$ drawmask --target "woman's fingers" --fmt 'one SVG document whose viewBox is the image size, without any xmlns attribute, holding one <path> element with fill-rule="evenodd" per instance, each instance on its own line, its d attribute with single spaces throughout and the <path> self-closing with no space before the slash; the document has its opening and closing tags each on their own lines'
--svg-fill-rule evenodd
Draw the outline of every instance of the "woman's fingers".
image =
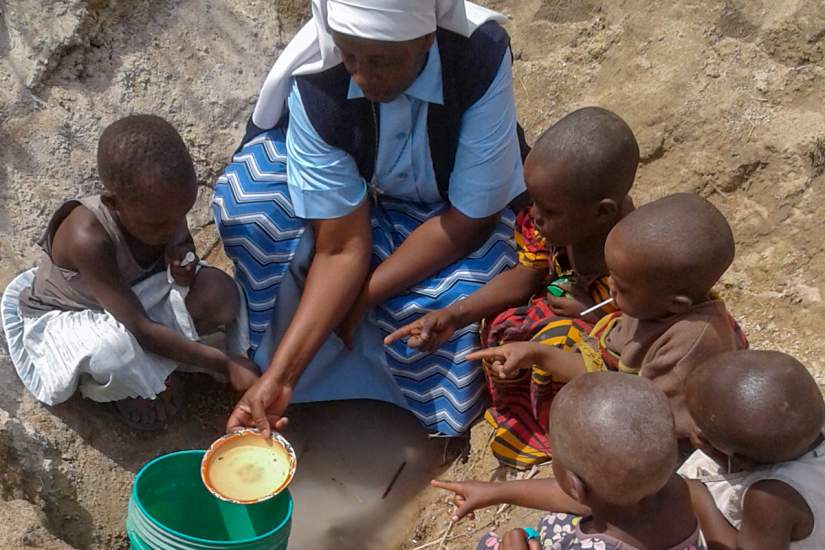
<svg viewBox="0 0 825 550">
<path fill-rule="evenodd" d="M 255 426 L 265 438 L 271 437 L 271 429 L 269 417 L 266 412 L 266 408 L 263 403 L 259 398 L 253 398 L 251 404 L 251 409 L 252 421 Z"/>
<path fill-rule="evenodd" d="M 274 427 L 275 431 L 281 432 L 285 430 L 288 424 L 288 417 L 281 417 L 270 415 L 267 418 L 270 426 Z"/>
<path fill-rule="evenodd" d="M 242 427 L 246 427 L 250 425 L 251 416 L 249 412 L 249 408 L 242 402 L 239 402 L 234 409 L 227 422 L 226 429 L 227 433 L 231 432 Z"/>
<path fill-rule="evenodd" d="M 421 326 L 419 321 L 415 321 L 400 328 L 385 337 L 384 341 L 385 345 L 391 344 L 401 339 L 413 336 L 414 337 L 420 333 Z"/>
</svg>

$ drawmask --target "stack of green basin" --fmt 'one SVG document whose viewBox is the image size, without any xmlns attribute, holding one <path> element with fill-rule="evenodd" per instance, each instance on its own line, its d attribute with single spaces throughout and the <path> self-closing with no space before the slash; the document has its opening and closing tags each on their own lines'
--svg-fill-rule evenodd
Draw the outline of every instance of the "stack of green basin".
<svg viewBox="0 0 825 550">
<path fill-rule="evenodd" d="M 200 475 L 200 464 L 205 451 L 182 451 L 158 457 L 144 466 L 135 479 L 127 516 L 127 532 L 133 550 L 285 550 L 287 546 L 290 531 L 293 502 L 287 490 L 266 501 L 251 505 L 239 505 L 217 499 L 204 487 Z"/>
</svg>

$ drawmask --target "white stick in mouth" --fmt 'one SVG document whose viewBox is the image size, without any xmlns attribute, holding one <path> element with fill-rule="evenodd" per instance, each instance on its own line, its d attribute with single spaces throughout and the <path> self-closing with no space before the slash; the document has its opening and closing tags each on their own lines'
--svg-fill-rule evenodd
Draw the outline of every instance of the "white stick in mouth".
<svg viewBox="0 0 825 550">
<path fill-rule="evenodd" d="M 192 263 L 196 260 L 196 256 L 195 255 L 192 251 L 188 251 L 182 260 L 181 261 L 179 266 L 184 267 Z"/>
<path fill-rule="evenodd" d="M 611 303 L 615 300 L 611 297 L 585 310 L 580 313 L 580 317 L 584 317 L 589 314 Z"/>
</svg>

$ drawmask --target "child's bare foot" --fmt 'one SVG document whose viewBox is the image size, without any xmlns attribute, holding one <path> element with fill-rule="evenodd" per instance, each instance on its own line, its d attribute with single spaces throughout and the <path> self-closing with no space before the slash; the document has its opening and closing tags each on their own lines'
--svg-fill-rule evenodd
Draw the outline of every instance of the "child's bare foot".
<svg viewBox="0 0 825 550">
<path fill-rule="evenodd" d="M 167 422 L 177 414 L 182 405 L 182 395 L 178 381 L 171 375 L 167 381 L 167 390 L 158 395 L 156 399 L 130 398 L 114 402 L 115 409 L 123 422 L 132 429 L 140 431 L 157 431 L 163 428 Z"/>
</svg>

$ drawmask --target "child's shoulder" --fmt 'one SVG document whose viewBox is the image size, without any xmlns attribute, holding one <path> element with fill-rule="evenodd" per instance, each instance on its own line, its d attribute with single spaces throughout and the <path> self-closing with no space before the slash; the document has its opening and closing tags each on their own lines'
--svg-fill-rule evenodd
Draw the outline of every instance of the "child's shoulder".
<svg viewBox="0 0 825 550">
<path fill-rule="evenodd" d="M 78 260 L 89 258 L 103 260 L 114 253 L 114 244 L 110 235 L 97 215 L 82 201 L 72 201 L 74 207 L 52 228 L 50 255 L 55 264 L 68 269 L 77 269 Z"/>
<path fill-rule="evenodd" d="M 723 301 L 719 299 L 712 299 L 705 302 L 698 304 L 683 314 L 674 316 L 672 325 L 668 328 L 667 333 L 671 340 L 681 341 L 692 354 L 699 356 L 734 350 L 748 346 L 739 326 L 727 310 Z M 741 344 L 740 339 L 746 343 Z"/>
</svg>

